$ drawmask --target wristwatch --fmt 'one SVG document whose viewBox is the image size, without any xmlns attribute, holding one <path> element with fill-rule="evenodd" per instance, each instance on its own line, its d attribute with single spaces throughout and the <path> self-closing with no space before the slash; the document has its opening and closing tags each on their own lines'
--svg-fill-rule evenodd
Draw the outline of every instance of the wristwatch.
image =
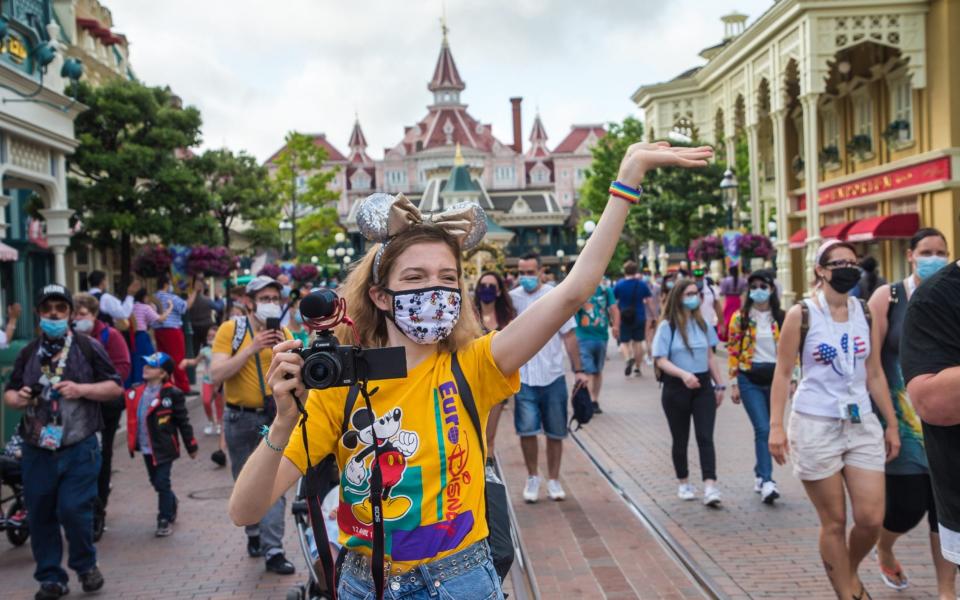
<svg viewBox="0 0 960 600">
<path fill-rule="evenodd" d="M 713 387 L 714 391 L 723 391 L 726 389 L 726 385 L 720 384 L 714 384 Z"/>
</svg>

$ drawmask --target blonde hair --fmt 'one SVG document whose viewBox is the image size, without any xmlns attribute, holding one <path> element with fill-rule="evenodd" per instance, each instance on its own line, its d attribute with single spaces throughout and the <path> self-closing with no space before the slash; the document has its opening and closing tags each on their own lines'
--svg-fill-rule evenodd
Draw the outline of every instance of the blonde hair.
<svg viewBox="0 0 960 600">
<path fill-rule="evenodd" d="M 98 299 L 89 293 L 81 292 L 73 296 L 73 302 L 76 309 L 81 307 L 87 309 L 92 315 L 97 316 L 99 313 L 99 303 Z"/>
<path fill-rule="evenodd" d="M 355 323 L 360 345 L 364 347 L 384 347 L 388 345 L 387 318 L 382 310 L 375 305 L 368 292 L 372 288 L 386 288 L 390 273 L 400 255 L 409 248 L 418 244 L 431 243 L 444 243 L 455 256 L 461 300 L 461 305 L 459 318 L 450 335 L 439 343 L 439 350 L 446 352 L 456 352 L 483 334 L 463 275 L 460 247 L 456 239 L 444 230 L 427 222 L 419 226 L 413 227 L 391 239 L 383 251 L 379 266 L 378 279 L 382 284 L 373 284 L 373 266 L 380 244 L 372 246 L 361 260 L 356 263 L 338 292 L 346 301 L 348 314 Z M 352 343 L 354 339 L 353 331 L 347 326 L 341 325 L 334 332 L 342 343 Z"/>
<path fill-rule="evenodd" d="M 688 313 L 692 314 L 692 318 L 703 331 L 707 333 L 707 325 L 699 308 L 690 312 L 683 304 L 683 299 L 686 289 L 690 286 L 696 286 L 695 279 L 681 278 L 676 282 L 667 299 L 664 314 L 664 318 L 674 330 L 680 334 L 687 349 L 691 349 L 687 335 Z"/>
</svg>

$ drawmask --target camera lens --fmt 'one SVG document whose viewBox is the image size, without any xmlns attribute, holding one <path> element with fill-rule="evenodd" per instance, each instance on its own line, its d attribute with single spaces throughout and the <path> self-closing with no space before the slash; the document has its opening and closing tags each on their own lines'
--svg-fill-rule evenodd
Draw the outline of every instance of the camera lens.
<svg viewBox="0 0 960 600">
<path fill-rule="evenodd" d="M 325 389 L 334 386 L 339 380 L 342 372 L 340 363 L 337 357 L 334 355 L 322 352 L 317 352 L 308 357 L 304 364 L 302 371 L 302 377 L 306 387 L 312 389 Z"/>
</svg>

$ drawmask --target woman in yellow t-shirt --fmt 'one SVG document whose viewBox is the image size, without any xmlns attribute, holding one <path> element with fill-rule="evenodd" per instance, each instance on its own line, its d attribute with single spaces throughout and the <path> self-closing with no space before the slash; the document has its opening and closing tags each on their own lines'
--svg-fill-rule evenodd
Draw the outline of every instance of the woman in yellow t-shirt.
<svg viewBox="0 0 960 600">
<path fill-rule="evenodd" d="M 588 298 L 596 288 L 615 249 L 631 203 L 636 202 L 645 171 L 665 166 L 703 167 L 712 154 L 711 148 L 671 148 L 667 143 L 639 144 L 629 147 L 596 230 L 566 280 L 503 329 L 483 336 L 463 280 L 461 248 L 477 242 L 476 214 L 461 206 L 426 220 L 404 197 L 371 196 L 358 211 L 380 228 L 376 244 L 351 272 L 341 291 L 363 347 L 402 346 L 406 352 L 407 378 L 370 382 L 372 416 L 360 397 L 346 416 L 347 387 L 306 391 L 301 374 L 300 340 L 277 344 L 267 378 L 277 403 L 277 418 L 238 478 L 230 502 L 230 516 L 237 525 L 257 522 L 273 503 L 293 485 L 306 469 L 307 460 L 293 396 L 306 397 L 307 429 L 311 464 L 333 453 L 340 469 L 339 540 L 347 554 L 337 587 L 339 599 L 367 598 L 375 590 L 371 570 L 373 508 L 369 499 L 371 470 L 377 453 L 381 473 L 384 558 L 387 594 L 412 599 L 442 597 L 503 598 L 486 543 L 482 433 L 475 430 L 462 400 L 463 393 L 472 393 L 483 429 L 492 406 L 518 390 L 520 370 Z M 339 340 L 349 343 L 354 337 L 347 331 L 338 331 Z M 381 445 L 374 453 L 374 435 Z"/>
</svg>

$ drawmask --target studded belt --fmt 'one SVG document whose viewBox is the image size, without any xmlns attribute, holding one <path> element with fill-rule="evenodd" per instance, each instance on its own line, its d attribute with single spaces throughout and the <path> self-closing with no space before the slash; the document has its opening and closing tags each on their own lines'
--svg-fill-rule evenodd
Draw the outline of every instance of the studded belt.
<svg viewBox="0 0 960 600">
<path fill-rule="evenodd" d="M 384 565 L 385 582 L 387 586 L 397 590 L 402 584 L 423 582 L 427 586 L 439 587 L 442 582 L 466 573 L 490 560 L 490 553 L 486 540 L 473 544 L 462 550 L 441 559 L 414 566 L 398 566 L 386 561 Z M 341 569 L 366 582 L 372 581 L 371 566 L 371 557 L 350 551 L 345 559 Z"/>
</svg>

